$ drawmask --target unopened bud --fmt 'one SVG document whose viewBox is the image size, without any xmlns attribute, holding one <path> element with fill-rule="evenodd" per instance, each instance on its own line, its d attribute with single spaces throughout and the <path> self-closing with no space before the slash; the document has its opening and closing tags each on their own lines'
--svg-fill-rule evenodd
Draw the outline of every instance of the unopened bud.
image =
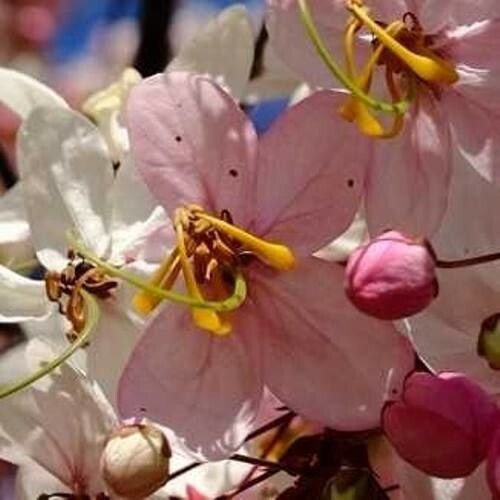
<svg viewBox="0 0 500 500">
<path fill-rule="evenodd" d="M 414 373 L 407 378 L 401 400 L 387 404 L 383 411 L 382 420 L 384 432 L 400 456 L 412 465 L 430 475 L 443 478 L 452 478 L 463 477 L 471 474 L 486 457 L 492 438 L 500 420 L 500 411 L 493 400 L 477 385 L 459 373 L 444 372 L 437 375 L 422 373 Z"/>
<path fill-rule="evenodd" d="M 500 500 L 500 428 L 498 428 L 490 446 L 487 458 L 486 475 L 488 484 L 492 495 L 492 500 Z"/>
<path fill-rule="evenodd" d="M 142 499 L 153 493 L 167 482 L 169 471 L 169 460 L 171 453 L 167 440 L 162 432 L 157 428 L 149 424 L 135 424 L 133 425 L 124 425 L 113 434 L 108 441 L 101 457 L 101 473 L 104 480 L 113 493 L 128 499 Z"/>
<path fill-rule="evenodd" d="M 396 231 L 390 231 L 384 233 L 367 244 L 358 248 L 350 255 L 346 269 L 345 278 L 345 290 L 348 297 L 355 306 L 363 312 L 380 319 L 389 320 L 395 320 L 410 316 L 419 312 L 426 308 L 437 295 L 438 287 L 435 275 L 435 260 L 430 248 L 425 244 L 406 237 Z"/>
<path fill-rule="evenodd" d="M 480 334 L 478 340 L 477 349 L 478 355 L 484 357 L 488 363 L 489 367 L 495 370 L 500 370 L 500 327 L 499 323 L 500 317 L 500 313 L 495 313 L 487 318 L 482 322 Z"/>
</svg>

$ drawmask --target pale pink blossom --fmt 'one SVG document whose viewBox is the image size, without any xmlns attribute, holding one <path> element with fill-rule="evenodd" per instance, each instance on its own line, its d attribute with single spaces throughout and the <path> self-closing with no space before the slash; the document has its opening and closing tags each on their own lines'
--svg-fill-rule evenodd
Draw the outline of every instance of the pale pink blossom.
<svg viewBox="0 0 500 500">
<path fill-rule="evenodd" d="M 387 228 L 403 229 L 415 235 L 430 235 L 436 231 L 446 209 L 449 183 L 454 171 L 458 155 L 485 178 L 498 183 L 500 176 L 497 160 L 500 146 L 500 101 L 499 96 L 500 68 L 498 56 L 500 45 L 500 3 L 490 0 L 467 1 L 463 0 L 366 0 L 365 4 L 370 10 L 370 17 L 380 23 L 390 23 L 397 20 L 405 22 L 408 32 L 414 31 L 423 43 L 423 52 L 442 59 L 455 72 L 448 83 L 425 82 L 416 76 L 416 95 L 404 119 L 403 129 L 392 139 L 378 141 L 374 150 L 366 185 L 367 220 L 373 235 Z M 285 62 L 308 82 L 326 88 L 337 84 L 316 53 L 299 15 L 297 0 L 268 0 L 267 24 L 271 41 Z M 321 37 L 337 61 L 341 61 L 346 23 L 349 13 L 346 0 L 309 0 L 308 4 Z M 404 95 L 405 79 L 415 78 L 415 72 L 403 63 L 401 74 L 395 74 L 396 83 Z M 359 134 L 358 147 L 368 149 L 370 144 Z M 366 57 L 373 50 L 365 43 L 359 52 Z M 379 75 L 376 71 L 373 78 L 377 81 Z M 363 66 L 358 59 L 358 71 Z"/>
<path fill-rule="evenodd" d="M 383 413 L 382 421 L 384 431 L 400 456 L 417 468 L 433 476 L 448 478 L 462 477 L 471 474 L 486 457 L 494 433 L 500 421 L 500 410 L 492 399 L 477 385 L 461 374 L 450 372 L 443 372 L 437 375 L 425 373 L 415 373 L 409 376 L 405 383 L 402 397 L 386 406 Z"/>
<path fill-rule="evenodd" d="M 239 261 L 249 290 L 245 304 L 227 316 L 233 332 L 224 336 L 207 332 L 194 325 L 190 309 L 172 305 L 164 306 L 152 317 L 121 378 L 119 402 L 123 416 L 143 415 L 171 426 L 195 451 L 212 456 L 224 455 L 239 445 L 253 423 L 263 388 L 266 384 L 283 402 L 305 416 L 342 430 L 376 427 L 387 389 L 398 391 L 400 381 L 414 363 L 405 339 L 397 334 L 390 323 L 375 321 L 357 312 L 346 299 L 342 289 L 342 270 L 336 265 L 310 256 L 347 227 L 357 209 L 367 157 L 359 159 L 354 135 L 330 134 L 336 120 L 330 111 L 338 101 L 338 95 L 326 90 L 290 109 L 257 144 L 256 131 L 234 101 L 208 77 L 176 72 L 152 77 L 135 88 L 129 99 L 128 122 L 135 161 L 147 184 L 172 217 L 175 210 L 194 203 L 216 216 L 228 210 L 235 225 L 270 241 L 286 244 L 295 254 L 295 267 L 287 271 L 276 270 L 254 255 L 248 264 Z"/>
<path fill-rule="evenodd" d="M 438 286 L 435 274 L 435 263 L 429 247 L 423 242 L 408 238 L 397 231 L 388 231 L 355 250 L 349 257 L 346 269 L 345 282 L 346 294 L 356 307 L 364 312 L 380 319 L 394 320 L 413 315 L 427 307 L 436 295 Z"/>
</svg>

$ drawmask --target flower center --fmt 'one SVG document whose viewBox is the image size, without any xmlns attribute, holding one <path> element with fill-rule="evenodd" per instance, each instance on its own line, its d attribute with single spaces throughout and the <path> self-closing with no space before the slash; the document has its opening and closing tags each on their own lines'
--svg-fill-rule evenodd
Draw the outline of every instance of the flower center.
<svg viewBox="0 0 500 500">
<path fill-rule="evenodd" d="M 69 263 L 61 273 L 54 271 L 48 271 L 45 276 L 46 292 L 49 300 L 58 304 L 59 312 L 66 317 L 71 324 L 71 329 L 67 334 L 68 340 L 72 343 L 76 340 L 86 324 L 85 303 L 82 293 L 82 289 L 100 299 L 110 298 L 112 292 L 118 285 L 118 281 L 106 277 L 103 272 L 93 265 L 78 257 L 71 249 L 68 253 Z"/>
<path fill-rule="evenodd" d="M 305 29 L 322 61 L 330 71 L 352 95 L 339 111 L 344 120 L 353 122 L 363 134 L 376 138 L 394 138 L 403 128 L 403 116 L 420 91 L 430 87 L 434 92 L 439 91 L 442 86 L 450 86 L 458 80 L 458 75 L 453 64 L 439 55 L 432 47 L 432 38 L 424 33 L 418 19 L 413 13 L 409 12 L 404 15 L 402 20 L 397 20 L 388 24 L 373 19 L 361 0 L 346 0 L 345 5 L 350 14 L 345 31 L 344 40 L 345 72 L 331 55 L 316 27 L 307 0 L 297 0 L 300 14 Z M 374 37 L 372 53 L 360 71 L 356 67 L 356 43 L 359 39 L 356 34 L 364 28 Z M 392 101 L 387 102 L 374 97 L 369 93 L 376 74 L 376 69 L 381 66 L 385 68 L 385 86 Z M 373 111 L 381 111 L 393 115 L 393 123 L 386 126 L 374 115 Z"/>
<path fill-rule="evenodd" d="M 382 66 L 385 71 L 385 85 L 393 103 L 398 102 L 404 95 L 413 96 L 425 87 L 437 92 L 441 86 L 453 85 L 459 78 L 452 63 L 444 59 L 431 48 L 432 38 L 425 34 L 417 17 L 409 11 L 401 19 L 388 24 L 372 19 L 367 8 L 362 5 L 362 0 L 347 0 L 346 5 L 351 14 L 345 32 L 344 42 L 348 76 L 365 92 L 369 92 L 377 67 Z M 354 97 L 340 110 L 343 118 L 356 124 L 361 131 L 367 135 L 378 138 L 392 138 L 402 130 L 403 122 L 401 115 L 395 117 L 391 127 L 385 129 L 378 119 L 372 114 L 364 103 Z M 374 37 L 372 54 L 359 75 L 355 67 L 355 34 L 364 27 L 369 30 Z"/>
<path fill-rule="evenodd" d="M 284 245 L 263 240 L 234 225 L 229 211 L 223 210 L 218 217 L 209 214 L 197 205 L 188 205 L 177 210 L 174 217 L 174 223 L 177 239 L 177 245 L 161 265 L 152 278 L 151 284 L 169 290 L 175 283 L 179 275 L 182 274 L 188 294 L 196 300 L 223 300 L 230 296 L 234 287 L 236 274 L 255 258 L 276 269 L 283 271 L 290 270 L 294 265 L 294 257 L 292 251 Z M 219 335 L 227 335 L 232 330 L 229 318 L 230 313 L 222 313 L 206 308 L 192 307 L 192 313 L 195 324 L 201 328 Z M 134 304 L 137 310 L 143 314 L 151 312 L 159 303 L 159 299 L 145 292 L 139 292 L 134 299 Z"/>
</svg>

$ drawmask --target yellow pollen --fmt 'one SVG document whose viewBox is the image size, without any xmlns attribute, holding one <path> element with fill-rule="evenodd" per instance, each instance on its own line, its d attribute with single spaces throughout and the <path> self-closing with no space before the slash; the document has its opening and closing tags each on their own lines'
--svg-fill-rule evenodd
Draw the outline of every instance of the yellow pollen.
<svg viewBox="0 0 500 500">
<path fill-rule="evenodd" d="M 190 304 L 193 321 L 200 328 L 220 336 L 228 335 L 231 331 L 230 314 L 231 309 L 223 310 L 217 309 L 211 305 L 213 298 L 227 300 L 228 290 L 233 285 L 233 294 L 240 290 L 242 277 L 241 267 L 245 265 L 245 255 L 251 255 L 278 270 L 283 271 L 293 269 L 295 262 L 294 254 L 287 246 L 265 241 L 233 225 L 230 214 L 226 211 L 221 212 L 220 218 L 209 215 L 201 207 L 194 205 L 186 205 L 176 211 L 174 221 L 177 243 L 176 247 L 155 272 L 149 283 L 153 287 L 170 291 L 181 271 L 188 295 L 195 304 Z M 133 302 L 135 309 L 142 314 L 148 314 L 156 307 L 161 299 L 148 291 L 141 291 L 135 295 Z"/>
<path fill-rule="evenodd" d="M 202 301 L 203 297 L 199 289 L 192 269 L 189 262 L 184 240 L 184 233 L 182 223 L 177 223 L 176 228 L 179 257 L 182 270 L 187 290 L 190 296 L 198 300 Z M 210 331 L 217 335 L 223 336 L 229 334 L 231 330 L 230 323 L 222 320 L 219 314 L 212 310 L 208 309 L 203 309 L 194 307 L 192 311 L 193 320 L 198 327 Z"/>
<path fill-rule="evenodd" d="M 365 8 L 361 7 L 356 2 L 349 2 L 349 9 L 357 19 L 370 29 L 377 37 L 380 43 L 397 56 L 401 60 L 407 64 L 417 76 L 430 83 L 439 83 L 449 85 L 455 83 L 458 79 L 458 75 L 453 65 L 434 54 L 428 53 L 427 56 L 413 53 L 401 44 L 373 20 L 369 16 Z"/>
<path fill-rule="evenodd" d="M 215 217 L 209 215 L 204 213 L 197 213 L 198 217 L 207 221 L 214 227 L 238 241 L 248 250 L 254 253 L 260 259 L 270 266 L 281 271 L 287 271 L 292 269 L 295 264 L 295 258 L 293 253 L 289 247 L 281 244 L 268 242 L 249 233 L 235 226 Z"/>
</svg>

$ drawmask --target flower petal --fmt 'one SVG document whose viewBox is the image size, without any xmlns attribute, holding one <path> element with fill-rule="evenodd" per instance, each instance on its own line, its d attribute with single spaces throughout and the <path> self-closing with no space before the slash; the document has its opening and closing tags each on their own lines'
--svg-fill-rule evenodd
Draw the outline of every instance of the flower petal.
<svg viewBox="0 0 500 500">
<path fill-rule="evenodd" d="M 0 435 L 6 439 L 12 448 L 14 461 L 21 451 L 25 458 L 21 463 L 37 463 L 64 484 L 71 487 L 76 476 L 87 478 L 90 496 L 104 490 L 98 471 L 99 460 L 107 435 L 117 422 L 107 404 L 98 397 L 94 387 L 83 376 L 68 365 L 64 365 L 34 385 L 5 399 L 0 406 Z M 31 361 L 48 360 L 55 354 L 42 347 L 41 343 L 32 340 Z M 2 446 L 3 452 L 9 448 Z"/>
<path fill-rule="evenodd" d="M 420 95 L 419 99 L 406 121 L 402 134 L 393 140 L 379 142 L 375 150 L 375 160 L 370 170 L 367 185 L 366 201 L 367 221 L 371 234 L 375 235 L 389 228 L 399 230 L 409 235 L 426 236 L 433 234 L 438 228 L 445 211 L 452 164 L 449 142 L 449 134 L 445 118 L 436 102 L 428 96 Z"/>
<path fill-rule="evenodd" d="M 6 322 L 13 323 L 33 319 L 43 319 L 50 313 L 51 307 L 46 295 L 44 281 L 38 280 L 32 280 L 12 271 L 5 267 L 0 265 L 0 322 Z"/>
<path fill-rule="evenodd" d="M 212 75 L 216 82 L 236 99 L 240 99 L 243 95 L 249 77 L 253 59 L 254 45 L 254 35 L 250 17 L 245 7 L 241 5 L 235 5 L 225 9 L 216 17 L 208 22 L 180 51 L 175 58 L 168 66 L 166 71 L 190 71 L 195 73 Z"/>
<path fill-rule="evenodd" d="M 11 69 L 4 68 L 0 68 L 0 102 L 24 119 L 37 107 L 44 106 L 67 108 L 68 106 L 62 97 L 40 82 L 29 76 Z"/>
<path fill-rule="evenodd" d="M 20 182 L 19 182 L 0 197 L 0 262 L 9 265 L 17 264 L 25 262 L 32 258 L 34 254 L 31 243 L 31 238 L 29 224 L 24 204 L 23 193 Z"/>
<path fill-rule="evenodd" d="M 500 136 L 498 131 L 500 126 L 500 97 L 498 91 L 500 84 L 500 62 L 497 56 L 500 46 L 500 19 L 491 19 L 461 27 L 446 33 L 446 39 L 442 49 L 455 61 L 460 78 L 449 91 L 443 93 L 442 103 L 451 126 L 453 137 L 459 151 L 476 171 L 492 182 L 500 183 L 500 169 L 498 169 L 496 160 L 500 150 Z"/>
<path fill-rule="evenodd" d="M 251 215 L 249 203 L 253 194 L 254 160 L 256 137 L 252 126 L 235 102 L 207 77 L 180 72 L 173 72 L 165 75 L 157 75 L 142 82 L 132 90 L 128 103 L 128 121 L 131 138 L 131 145 L 137 166 L 146 183 L 158 200 L 172 216 L 172 211 L 185 204 L 196 203 L 213 212 L 229 209 L 236 223 L 245 226 Z"/>
<path fill-rule="evenodd" d="M 87 349 L 87 375 L 92 379 L 96 380 L 113 407 L 117 408 L 117 389 L 120 376 L 139 338 L 140 329 L 121 311 L 112 303 L 104 302 L 102 310 L 102 317 Z"/>
<path fill-rule="evenodd" d="M 340 266 L 311 257 L 300 262 L 295 271 L 275 275 L 266 270 L 253 274 L 254 297 L 261 324 L 258 334 L 262 345 L 264 380 L 274 394 L 292 409 L 305 416 L 335 429 L 349 431 L 371 428 L 379 425 L 380 411 L 387 395 L 399 391 L 404 377 L 413 367 L 413 352 L 405 338 L 396 332 L 392 323 L 375 320 L 356 311 L 346 298 L 342 287 L 343 273 Z"/>
<path fill-rule="evenodd" d="M 346 229 L 353 219 L 359 203 L 366 171 L 372 150 L 371 142 L 362 138 L 353 125 L 342 120 L 337 112 L 346 95 L 330 91 L 320 91 L 287 110 L 261 140 L 259 152 L 259 166 L 257 184 L 257 197 L 256 232 L 271 240 L 281 241 L 292 247 L 296 253 L 307 255 L 327 244 Z"/>
<path fill-rule="evenodd" d="M 258 408 L 261 385 L 249 363 L 245 338 L 236 331 L 226 337 L 219 337 L 194 327 L 189 309 L 168 305 L 149 322 L 139 343 L 136 347 L 121 378 L 119 390 L 119 405 L 122 417 L 144 416 L 170 427 L 186 444 L 195 453 L 213 460 L 226 457 L 240 446 L 252 423 Z"/>
<path fill-rule="evenodd" d="M 20 466 L 16 475 L 16 500 L 33 500 L 43 494 L 60 493 L 71 493 L 71 489 L 51 474 L 45 469 L 35 463 L 31 463 Z"/>
<path fill-rule="evenodd" d="M 483 320 L 500 310 L 498 296 L 500 277 L 500 266 L 497 262 L 461 269 L 444 269 L 439 273 L 440 293 L 432 305 L 422 314 L 410 319 L 412 340 L 419 354 L 432 369 L 437 371 L 446 370 L 460 371 L 479 383 L 489 392 L 499 392 L 500 380 L 497 372 L 489 368 L 485 360 L 477 355 L 477 342 Z M 500 188 L 487 182 L 461 161 L 457 161 L 452 181 L 448 207 L 439 232 L 430 240 L 440 260 L 456 260 L 496 252 L 500 246 L 500 221 L 497 214 L 498 201 L 500 197 Z"/>
<path fill-rule="evenodd" d="M 328 88 L 334 86 L 335 81 L 322 62 L 308 36 L 300 15 L 297 0 L 267 0 L 266 24 L 271 42 L 279 56 L 289 67 L 306 81 L 315 86 L 320 86 Z M 343 53 L 343 46 L 344 32 L 349 14 L 345 6 L 345 0 L 309 0 L 308 4 L 316 27 L 323 41 L 329 49 L 334 59 L 339 60 Z"/>
<path fill-rule="evenodd" d="M 18 151 L 19 165 L 25 198 L 25 203 L 33 239 L 37 254 L 43 264 L 50 268 L 54 261 L 46 256 L 58 251 L 61 256 L 65 255 L 67 247 L 65 231 L 75 226 L 87 248 L 100 255 L 106 254 L 110 241 L 109 232 L 111 212 L 110 197 L 113 174 L 105 142 L 97 129 L 82 116 L 70 110 L 54 108 L 37 108 L 22 125 L 19 134 Z"/>
</svg>

